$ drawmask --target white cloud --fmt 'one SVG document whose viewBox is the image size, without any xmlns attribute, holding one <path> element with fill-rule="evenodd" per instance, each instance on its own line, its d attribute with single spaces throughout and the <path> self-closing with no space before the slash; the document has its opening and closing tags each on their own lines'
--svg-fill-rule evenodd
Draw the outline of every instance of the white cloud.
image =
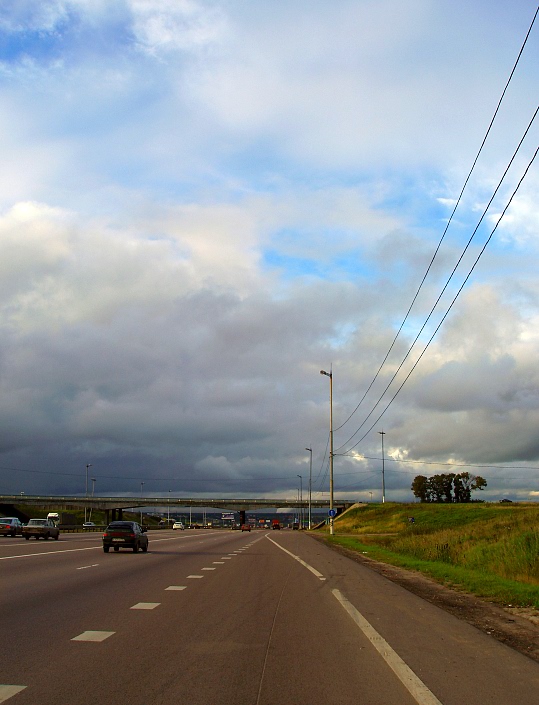
<svg viewBox="0 0 539 705">
<path fill-rule="evenodd" d="M 313 443 L 316 465 L 322 465 L 328 420 L 327 386 L 318 369 L 334 364 L 336 418 L 345 419 L 358 402 L 388 349 L 436 245 L 442 224 L 473 158 L 520 41 L 530 10 L 523 2 L 482 15 L 478 4 L 460 3 L 442 8 L 428 0 L 326 3 L 233 3 L 186 0 L 132 0 L 121 3 L 69 1 L 10 3 L 0 10 L 3 31 L 12 33 L 12 52 L 1 55 L 0 166 L 0 438 L 3 465 L 27 466 L 38 457 L 44 468 L 65 468 L 93 460 L 110 474 L 143 474 L 148 483 L 169 468 L 175 475 L 267 479 L 266 492 L 290 491 L 290 482 L 306 462 L 300 449 Z M 537 318 L 535 182 L 531 175 L 460 301 L 416 372 L 383 419 L 390 454 L 420 462 L 424 458 L 531 463 L 537 456 Z M 526 55 L 510 100 L 412 315 L 390 357 L 387 369 L 395 369 L 445 278 L 472 222 L 515 136 L 515 116 L 527 113 L 537 70 Z M 369 492 L 378 480 L 376 461 L 357 463 L 339 458 L 343 492 Z M 363 407 L 339 435 L 341 441 L 356 429 L 390 376 L 385 368 Z M 396 467 L 393 487 L 400 497 L 409 496 L 410 467 Z M 375 457 L 380 452 L 376 427 L 357 450 Z"/>
<path fill-rule="evenodd" d="M 158 54 L 169 51 L 189 51 L 206 47 L 219 40 L 226 26 L 224 15 L 217 5 L 192 0 L 128 0 L 128 5 L 133 15 L 133 31 L 142 48 L 150 54 Z"/>
</svg>

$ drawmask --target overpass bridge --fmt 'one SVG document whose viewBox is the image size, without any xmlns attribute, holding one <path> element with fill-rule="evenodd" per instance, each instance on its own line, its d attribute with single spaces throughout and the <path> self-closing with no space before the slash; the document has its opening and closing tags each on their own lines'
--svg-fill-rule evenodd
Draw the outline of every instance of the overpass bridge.
<svg viewBox="0 0 539 705">
<path fill-rule="evenodd" d="M 301 501 L 297 500 L 257 498 L 181 498 L 166 496 L 159 497 L 139 496 L 88 497 L 76 495 L 72 496 L 60 495 L 0 495 L 0 505 L 17 505 L 36 506 L 53 511 L 62 511 L 82 509 L 91 509 L 104 511 L 106 516 L 106 522 L 117 519 L 121 519 L 123 510 L 144 507 L 166 508 L 172 510 L 176 508 L 203 507 L 207 509 L 223 510 L 240 512 L 243 518 L 245 511 L 257 509 L 308 508 L 309 504 L 308 499 Z M 334 499 L 334 508 L 340 513 L 352 505 L 355 501 Z M 328 508 L 329 504 L 328 500 L 312 499 L 311 508 Z"/>
</svg>

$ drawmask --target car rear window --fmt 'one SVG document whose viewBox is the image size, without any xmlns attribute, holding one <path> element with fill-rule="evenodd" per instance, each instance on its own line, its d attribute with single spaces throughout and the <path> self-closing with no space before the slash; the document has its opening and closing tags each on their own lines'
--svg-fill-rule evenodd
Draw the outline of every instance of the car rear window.
<svg viewBox="0 0 539 705">
<path fill-rule="evenodd" d="M 0 523 L 7 524 L 11 524 L 13 521 L 13 519 L 11 518 L 0 518 Z"/>
<path fill-rule="evenodd" d="M 134 529 L 133 525 L 129 524 L 110 524 L 107 528 L 108 531 L 133 531 Z"/>
<path fill-rule="evenodd" d="M 46 525 L 47 521 L 47 520 L 36 519 L 32 519 L 27 523 L 30 525 L 34 525 L 41 526 Z"/>
</svg>

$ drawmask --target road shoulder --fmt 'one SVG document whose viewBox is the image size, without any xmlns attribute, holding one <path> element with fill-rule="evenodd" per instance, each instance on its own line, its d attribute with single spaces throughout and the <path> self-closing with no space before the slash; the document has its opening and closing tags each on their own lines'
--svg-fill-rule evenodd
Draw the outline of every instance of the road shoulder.
<svg viewBox="0 0 539 705">
<path fill-rule="evenodd" d="M 324 536 L 313 534 L 308 535 L 314 539 L 323 543 L 333 550 L 367 567 L 429 602 L 448 612 L 454 616 L 476 627 L 481 631 L 539 663 L 539 626 L 524 616 L 525 610 L 503 608 L 480 599 L 470 594 L 446 587 L 417 572 L 379 562 L 362 554 L 326 541 Z"/>
</svg>

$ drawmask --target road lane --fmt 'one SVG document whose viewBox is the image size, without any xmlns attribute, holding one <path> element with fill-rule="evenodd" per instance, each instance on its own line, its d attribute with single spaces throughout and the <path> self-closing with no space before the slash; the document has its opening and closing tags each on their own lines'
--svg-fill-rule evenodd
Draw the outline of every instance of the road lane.
<svg viewBox="0 0 539 705">
<path fill-rule="evenodd" d="M 68 552 L 0 563 L 0 619 L 15 644 L 14 653 L 0 660 L 0 684 L 28 686 L 9 699 L 10 705 L 48 705 L 64 699 L 75 705 L 130 703 L 134 705 L 184 703 L 209 705 L 285 703 L 317 705 L 331 701 L 364 705 L 414 705 L 421 701 L 406 687 L 335 597 L 336 591 L 350 601 L 433 695 L 443 705 L 531 705 L 537 702 L 539 666 L 349 559 L 298 532 L 222 532 L 156 533 L 148 554 L 85 552 Z M 18 586 L 17 594 L 6 594 L 5 567 Z M 72 641 L 91 631 L 94 641 Z M 139 603 L 153 603 L 153 609 L 131 609 Z M 52 647 L 53 658 L 44 658 L 43 646 Z M 66 541 L 66 547 L 84 546 L 75 539 Z"/>
</svg>

